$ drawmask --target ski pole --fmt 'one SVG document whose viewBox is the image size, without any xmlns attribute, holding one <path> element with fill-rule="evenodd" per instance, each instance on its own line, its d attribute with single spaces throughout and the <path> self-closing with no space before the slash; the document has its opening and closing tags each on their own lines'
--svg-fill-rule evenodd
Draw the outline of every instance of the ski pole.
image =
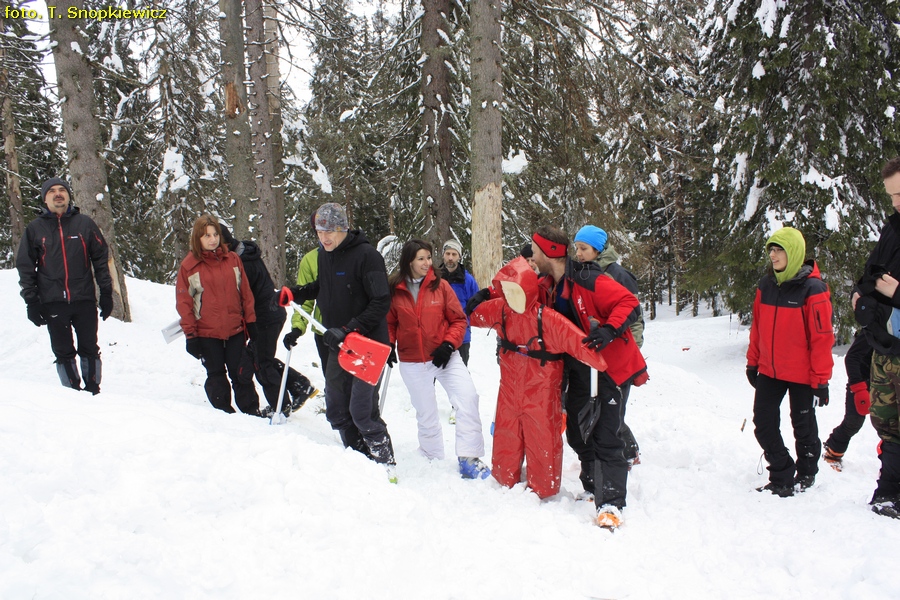
<svg viewBox="0 0 900 600">
<path fill-rule="evenodd" d="M 275 412 L 270 419 L 270 425 L 277 425 L 285 423 L 286 419 L 282 412 L 282 407 L 286 386 L 286 382 L 289 370 L 292 351 L 292 348 L 288 350 L 283 369 L 277 404 Z"/>
<path fill-rule="evenodd" d="M 386 400 L 389 382 L 392 371 L 392 367 L 386 365 L 386 371 L 384 375 L 384 383 L 382 388 L 382 392 L 379 399 L 379 413 L 382 413 Z"/>
</svg>

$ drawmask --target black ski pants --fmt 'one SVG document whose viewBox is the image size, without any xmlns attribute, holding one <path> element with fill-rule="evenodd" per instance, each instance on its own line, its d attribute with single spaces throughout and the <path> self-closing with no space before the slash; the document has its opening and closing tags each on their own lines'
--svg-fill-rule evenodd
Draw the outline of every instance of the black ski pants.
<svg viewBox="0 0 900 600">
<path fill-rule="evenodd" d="M 100 353 L 98 343 L 98 314 L 95 302 L 90 300 L 69 303 L 63 302 L 50 302 L 42 305 L 42 313 L 46 320 L 51 343 L 51 348 L 59 364 L 74 360 L 76 355 L 86 358 L 98 358 Z M 77 339 L 77 351 L 73 338 L 73 328 Z"/>
<path fill-rule="evenodd" d="M 326 417 L 332 428 L 340 433 L 344 445 L 363 453 L 379 463 L 394 464 L 395 460 L 391 440 L 385 423 L 379 414 L 377 387 L 369 384 L 347 372 L 339 364 L 336 350 L 330 350 L 327 366 L 325 395 Z"/>
<path fill-rule="evenodd" d="M 583 463 L 592 460 L 593 450 L 592 444 L 584 440 L 579 429 L 577 416 L 587 401 L 585 397 L 579 398 L 567 395 L 565 408 L 567 413 L 566 428 L 566 438 L 569 445 L 576 453 Z M 618 387 L 622 397 L 622 414 L 623 420 L 618 433 L 624 444 L 623 454 L 626 460 L 634 460 L 639 452 L 639 446 L 630 428 L 624 421 L 624 417 L 631 388 L 631 384 L 625 384 Z M 574 365 L 570 364 L 570 359 L 567 359 L 567 370 Z M 571 359 L 572 363 L 577 362 Z M 589 489 L 586 485 L 585 490 Z"/>
<path fill-rule="evenodd" d="M 832 432 L 824 444 L 835 452 L 841 454 L 845 453 L 853 436 L 859 432 L 865 421 L 865 415 L 860 415 L 856 409 L 853 392 L 850 391 L 848 384 L 845 397 L 845 413 L 842 421 Z"/>
<path fill-rule="evenodd" d="M 789 487 L 794 484 L 795 473 L 800 476 L 815 475 L 818 471 L 818 460 L 821 454 L 821 443 L 818 436 L 818 429 L 811 386 L 774 379 L 760 373 L 757 380 L 753 411 L 754 432 L 767 460 L 770 481 L 776 485 Z M 797 459 L 796 464 L 785 445 L 780 429 L 780 411 L 781 403 L 786 393 L 789 395 L 790 416 L 794 434 Z"/>
<path fill-rule="evenodd" d="M 628 465 L 624 455 L 625 443 L 619 434 L 624 419 L 625 405 L 620 390 L 605 372 L 598 372 L 598 392 L 596 409 L 600 411 L 599 419 L 585 441 L 578 428 L 578 416 L 592 400 L 590 394 L 590 368 L 585 364 L 569 362 L 567 370 L 568 388 L 566 399 L 567 421 L 567 437 L 571 446 L 576 450 L 582 463 L 582 481 L 587 491 L 594 493 L 596 506 L 612 505 L 624 509 L 626 502 Z"/>
<path fill-rule="evenodd" d="M 252 380 L 248 383 L 239 381 L 237 377 L 245 344 L 244 335 L 242 331 L 226 340 L 200 337 L 201 361 L 207 372 L 205 388 L 209 401 L 215 408 L 230 413 L 235 412 L 231 403 L 231 392 L 233 388 L 236 405 L 243 413 L 257 415 L 259 411 L 259 398 Z"/>
</svg>

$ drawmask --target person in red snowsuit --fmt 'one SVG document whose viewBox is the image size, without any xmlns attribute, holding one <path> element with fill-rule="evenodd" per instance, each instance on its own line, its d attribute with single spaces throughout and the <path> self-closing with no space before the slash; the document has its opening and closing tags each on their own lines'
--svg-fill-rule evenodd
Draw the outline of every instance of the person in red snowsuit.
<svg viewBox="0 0 900 600">
<path fill-rule="evenodd" d="M 504 296 L 481 302 L 470 316 L 471 327 L 493 328 L 501 337 L 500 364 L 501 376 L 497 404 L 492 460 L 492 474 L 499 483 L 510 488 L 520 481 L 523 458 L 527 461 L 527 484 L 540 498 L 548 498 L 560 490 L 563 449 L 561 434 L 562 423 L 561 394 L 563 371 L 563 352 L 600 371 L 606 370 L 606 362 L 601 355 L 580 343 L 585 334 L 569 320 L 554 310 L 538 303 L 538 278 L 524 258 L 518 257 L 502 268 L 493 279 L 493 292 Z"/>
</svg>

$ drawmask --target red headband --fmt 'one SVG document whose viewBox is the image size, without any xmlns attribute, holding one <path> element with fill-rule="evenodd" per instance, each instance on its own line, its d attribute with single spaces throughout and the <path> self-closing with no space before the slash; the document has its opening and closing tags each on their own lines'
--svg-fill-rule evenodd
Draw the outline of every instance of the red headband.
<svg viewBox="0 0 900 600">
<path fill-rule="evenodd" d="M 537 233 L 533 233 L 532 239 L 548 258 L 565 258 L 567 255 L 567 245 L 551 241 L 541 236 Z"/>
</svg>

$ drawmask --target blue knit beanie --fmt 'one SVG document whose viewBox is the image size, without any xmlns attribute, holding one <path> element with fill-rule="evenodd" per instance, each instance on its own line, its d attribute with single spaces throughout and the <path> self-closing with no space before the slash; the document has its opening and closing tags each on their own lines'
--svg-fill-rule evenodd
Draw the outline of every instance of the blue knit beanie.
<svg viewBox="0 0 900 600">
<path fill-rule="evenodd" d="M 591 225 L 586 225 L 578 231 L 574 239 L 575 242 L 582 242 L 588 244 L 597 250 L 597 252 L 602 252 L 605 248 L 607 243 L 608 237 L 607 233 L 601 228 Z"/>
</svg>

